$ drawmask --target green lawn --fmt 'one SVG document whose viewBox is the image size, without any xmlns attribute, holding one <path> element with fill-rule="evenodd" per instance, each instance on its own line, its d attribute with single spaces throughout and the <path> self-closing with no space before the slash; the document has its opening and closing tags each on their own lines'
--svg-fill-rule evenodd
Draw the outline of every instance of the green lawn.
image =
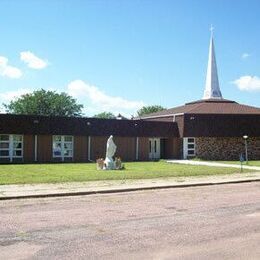
<svg viewBox="0 0 260 260">
<path fill-rule="evenodd" d="M 48 183 L 73 182 L 107 180 L 138 179 L 169 177 L 194 176 L 228 174 L 239 172 L 240 169 L 215 167 L 183 165 L 167 163 L 163 161 L 157 162 L 133 162 L 125 163 L 125 170 L 115 171 L 96 171 L 96 164 L 92 163 L 68 164 L 30 164 L 8 165 L 0 165 L 0 184 Z"/>
</svg>

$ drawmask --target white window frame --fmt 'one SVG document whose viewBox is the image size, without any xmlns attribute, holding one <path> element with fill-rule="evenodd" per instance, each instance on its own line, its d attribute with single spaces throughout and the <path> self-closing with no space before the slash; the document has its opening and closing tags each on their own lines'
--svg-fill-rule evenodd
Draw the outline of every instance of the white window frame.
<svg viewBox="0 0 260 260">
<path fill-rule="evenodd" d="M 10 153 L 11 155 L 10 151 L 11 147 L 10 140 L 10 135 L 8 134 L 1 134 L 0 136 L 8 136 L 8 141 L 6 140 L 1 140 L 1 137 L 0 140 L 1 145 L 3 143 L 8 143 L 8 148 L 1 148 L 0 146 L 0 151 L 8 151 L 8 155 L 4 156 L 1 156 L 0 154 L 0 158 L 10 158 Z"/>
<path fill-rule="evenodd" d="M 186 159 L 188 158 L 186 157 L 194 157 L 196 154 L 196 142 L 194 137 L 187 137 L 183 138 L 183 158 Z M 193 148 L 189 148 L 189 145 L 193 145 Z M 192 141 L 189 139 L 193 139 Z M 193 152 L 191 153 L 188 152 Z"/>
<path fill-rule="evenodd" d="M 53 135 L 52 142 L 52 157 L 55 158 L 61 158 L 63 162 L 65 158 L 73 158 L 74 156 L 74 136 L 68 135 Z M 60 143 L 61 145 L 61 154 L 59 155 L 55 155 L 54 152 L 54 144 L 56 143 Z M 65 153 L 65 144 L 71 144 L 71 156 L 63 154 Z M 71 137 L 71 141 L 65 141 L 65 137 Z M 61 141 L 55 141 L 56 137 L 61 137 Z"/>
<path fill-rule="evenodd" d="M 5 135 L 9 137 L 9 140 L 1 140 L 0 138 L 0 143 L 9 143 L 9 148 L 0 148 L 0 151 L 8 151 L 9 155 L 7 156 L 1 156 L 0 154 L 0 158 L 9 158 L 11 163 L 13 160 L 13 158 L 23 158 L 23 149 L 24 145 L 23 140 L 24 140 L 23 135 L 9 134 L 0 134 L 0 136 L 4 136 Z M 21 137 L 21 141 L 16 142 L 19 143 L 21 143 L 21 148 L 15 148 L 14 145 L 15 141 L 14 140 L 16 136 L 17 136 Z M 21 155 L 14 155 L 14 151 L 21 151 Z"/>
</svg>

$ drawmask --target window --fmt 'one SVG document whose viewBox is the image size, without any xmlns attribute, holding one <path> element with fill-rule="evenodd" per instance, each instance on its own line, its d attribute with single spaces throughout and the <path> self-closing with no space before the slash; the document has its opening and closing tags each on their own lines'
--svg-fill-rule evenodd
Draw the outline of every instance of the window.
<svg viewBox="0 0 260 260">
<path fill-rule="evenodd" d="M 188 155 L 192 156 L 196 155 L 194 153 L 194 150 L 188 150 Z"/>
<path fill-rule="evenodd" d="M 13 159 L 14 158 L 22 158 L 23 156 L 23 136 L 21 135 L 0 135 L 0 158 L 9 158 L 11 162 Z"/>
<path fill-rule="evenodd" d="M 187 152 L 189 156 L 195 156 L 195 138 L 187 138 Z"/>
<path fill-rule="evenodd" d="M 196 138 L 188 138 L 188 143 L 194 143 L 195 139 Z"/>
<path fill-rule="evenodd" d="M 23 141 L 23 137 L 20 135 L 13 135 L 13 158 L 17 158 L 22 157 L 22 153 Z"/>
<path fill-rule="evenodd" d="M 9 153 L 10 143 L 10 139 L 9 135 L 0 135 L 0 157 L 3 158 L 9 158 Z"/>
<path fill-rule="evenodd" d="M 190 138 L 184 138 L 183 146 L 184 144 L 183 151 L 184 153 L 183 156 L 185 160 L 187 157 L 191 157 L 195 156 L 195 138 L 188 137 Z"/>
<path fill-rule="evenodd" d="M 55 135 L 57 136 L 53 136 L 53 157 L 56 158 L 62 158 L 63 161 L 64 159 L 65 158 L 72 158 L 73 156 L 73 136 L 67 136 Z"/>
</svg>

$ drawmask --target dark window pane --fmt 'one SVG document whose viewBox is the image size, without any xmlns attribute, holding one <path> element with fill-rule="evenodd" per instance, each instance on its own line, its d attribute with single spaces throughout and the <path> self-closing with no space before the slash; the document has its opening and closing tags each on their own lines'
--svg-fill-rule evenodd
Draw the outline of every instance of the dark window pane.
<svg viewBox="0 0 260 260">
<path fill-rule="evenodd" d="M 188 155 L 194 155 L 194 150 L 188 150 Z"/>
<path fill-rule="evenodd" d="M 22 147 L 22 143 L 15 143 L 17 142 L 13 143 L 13 148 L 16 149 L 21 149 Z"/>
<path fill-rule="evenodd" d="M 9 156 L 9 150 L 0 150 L 0 156 Z"/>
<path fill-rule="evenodd" d="M 9 141 L 9 135 L 0 135 L 0 141 Z"/>
<path fill-rule="evenodd" d="M 65 143 L 64 145 L 64 149 L 68 149 L 72 150 L 72 143 Z"/>
<path fill-rule="evenodd" d="M 61 140 L 61 136 L 54 136 L 53 138 L 54 142 L 60 142 Z"/>
<path fill-rule="evenodd" d="M 54 156 L 57 157 L 61 156 L 61 151 L 54 151 Z"/>
<path fill-rule="evenodd" d="M 9 143 L 0 143 L 0 149 L 3 148 L 4 148 L 8 149 L 9 147 Z"/>
<path fill-rule="evenodd" d="M 56 149 L 55 148 L 53 152 L 54 156 L 61 156 L 61 150 Z"/>
<path fill-rule="evenodd" d="M 53 146 L 53 155 L 56 156 L 61 156 L 61 143 L 54 143 Z"/>
<path fill-rule="evenodd" d="M 190 143 L 194 143 L 195 139 L 194 141 L 194 138 L 188 138 L 188 142 Z"/>
<path fill-rule="evenodd" d="M 188 144 L 188 149 L 194 149 L 194 144 Z"/>
<path fill-rule="evenodd" d="M 15 157 L 19 157 L 22 156 L 22 151 L 20 150 L 14 150 L 13 153 L 14 158 Z"/>
<path fill-rule="evenodd" d="M 22 136 L 20 135 L 14 135 L 13 137 L 13 141 L 16 142 L 21 142 L 22 140 Z"/>
<path fill-rule="evenodd" d="M 64 152 L 64 156 L 67 157 L 72 157 L 72 150 L 65 150 Z"/>
<path fill-rule="evenodd" d="M 72 136 L 65 136 L 64 139 L 65 142 L 72 142 Z"/>
</svg>

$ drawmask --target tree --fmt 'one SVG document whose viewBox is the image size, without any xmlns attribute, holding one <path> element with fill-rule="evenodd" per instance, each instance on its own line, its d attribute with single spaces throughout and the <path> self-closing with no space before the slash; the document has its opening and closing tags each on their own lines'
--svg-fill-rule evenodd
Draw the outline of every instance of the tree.
<svg viewBox="0 0 260 260">
<path fill-rule="evenodd" d="M 19 98 L 10 102 L 9 104 L 3 104 L 7 113 L 18 114 L 33 115 L 56 116 L 68 116 L 66 117 L 75 116 L 82 116 L 82 111 L 83 105 L 77 104 L 76 100 L 67 94 L 63 92 L 59 94 L 55 91 L 48 91 L 41 89 L 42 90 L 37 90 L 32 93 L 23 95 Z"/>
<path fill-rule="evenodd" d="M 98 114 L 97 113 L 94 117 L 94 118 L 109 119 L 115 119 L 116 117 L 113 113 L 109 112 L 103 112 Z"/>
<path fill-rule="evenodd" d="M 160 111 L 165 110 L 165 108 L 159 105 L 152 105 L 150 106 L 144 106 L 140 109 L 137 112 L 138 116 L 142 116 L 148 114 Z"/>
</svg>

